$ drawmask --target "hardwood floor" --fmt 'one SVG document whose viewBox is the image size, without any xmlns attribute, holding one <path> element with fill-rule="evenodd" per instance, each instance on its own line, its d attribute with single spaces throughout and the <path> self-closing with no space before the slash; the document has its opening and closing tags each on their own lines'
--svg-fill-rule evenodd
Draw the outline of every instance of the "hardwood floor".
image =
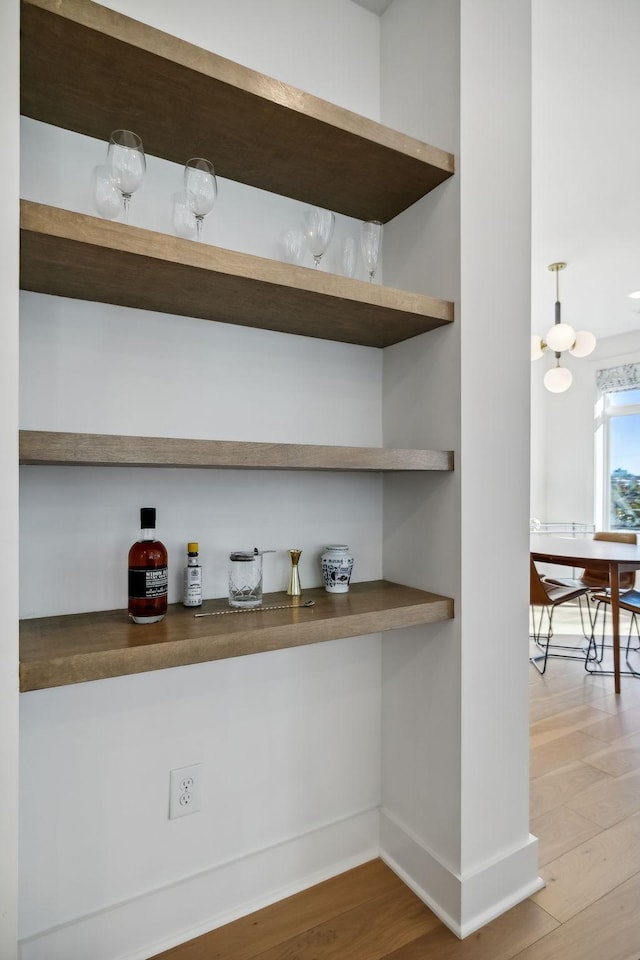
<svg viewBox="0 0 640 960">
<path fill-rule="evenodd" d="M 540 870 L 547 887 L 464 940 L 460 942 L 379 859 L 159 955 L 150 960 L 366 960 L 640 960 L 640 679 L 623 678 L 621 696 L 615 698 L 611 676 L 587 676 L 580 662 L 553 659 L 542 677 L 531 667 L 530 686 L 531 742 L 531 832 L 539 838 Z M 579 619 L 573 609 L 556 611 L 556 642 L 581 642 Z"/>
</svg>

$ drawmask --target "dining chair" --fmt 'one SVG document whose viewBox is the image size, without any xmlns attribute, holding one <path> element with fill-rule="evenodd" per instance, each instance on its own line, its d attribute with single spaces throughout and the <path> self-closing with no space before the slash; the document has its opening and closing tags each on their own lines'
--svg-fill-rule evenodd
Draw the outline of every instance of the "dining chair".
<svg viewBox="0 0 640 960">
<path fill-rule="evenodd" d="M 586 586 L 565 586 L 554 583 L 541 576 L 532 558 L 530 558 L 530 600 L 533 631 L 532 636 L 535 643 L 541 652 L 530 657 L 530 661 L 541 675 L 545 673 L 548 657 L 583 660 L 590 654 L 591 643 L 588 648 L 558 644 L 550 644 L 553 633 L 553 615 L 557 606 L 582 597 L 588 594 L 590 588 Z M 542 627 L 545 613 L 548 621 L 547 633 L 543 636 Z M 541 608 L 537 626 L 535 607 Z M 550 652 L 551 647 L 555 652 Z"/>
<path fill-rule="evenodd" d="M 632 589 L 620 596 L 619 603 L 620 610 L 623 610 L 631 614 L 625 653 L 625 660 L 630 673 L 636 676 L 640 676 L 638 670 L 633 668 L 629 660 L 629 652 L 640 652 L 640 627 L 638 617 L 640 617 L 640 591 Z M 590 641 L 587 656 L 588 661 L 602 662 L 605 642 L 605 621 L 603 618 L 603 624 L 601 644 L 601 652 L 599 658 L 597 655 L 595 633 Z M 606 610 L 606 605 L 611 604 L 611 598 L 608 592 L 592 595 L 592 600 L 597 604 L 596 615 L 602 604 Z M 632 634 L 634 626 L 638 641 L 636 647 L 631 647 Z"/>
<path fill-rule="evenodd" d="M 595 593 L 604 594 L 608 592 L 609 586 L 608 573 L 600 569 L 590 568 L 586 566 L 578 576 L 573 578 L 549 577 L 545 578 L 551 583 L 568 587 L 588 587 L 588 596 L 586 601 L 589 623 L 588 632 L 585 626 L 582 604 L 580 603 L 581 624 L 585 638 L 591 641 L 594 637 L 598 614 L 601 609 L 601 603 L 596 603 L 594 611 L 589 605 L 589 601 L 595 602 Z M 624 543 L 637 544 L 637 533 L 629 531 L 596 531 L 593 536 L 594 540 Z M 634 589 L 636 575 L 635 570 L 621 573 L 619 587 L 621 593 Z M 605 627 L 603 622 L 603 639 Z"/>
</svg>

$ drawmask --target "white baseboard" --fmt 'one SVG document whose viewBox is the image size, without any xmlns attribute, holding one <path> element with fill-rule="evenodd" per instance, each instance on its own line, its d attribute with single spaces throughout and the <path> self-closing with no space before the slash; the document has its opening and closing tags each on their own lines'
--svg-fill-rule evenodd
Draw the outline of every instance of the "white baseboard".
<svg viewBox="0 0 640 960">
<path fill-rule="evenodd" d="M 520 847 L 466 876 L 457 873 L 439 859 L 388 811 L 380 810 L 380 857 L 460 939 L 464 938 L 543 887 L 545 882 L 537 875 L 538 856 L 537 839 L 530 834 Z"/>
<path fill-rule="evenodd" d="M 206 871 L 20 940 L 19 960 L 141 960 L 168 949 L 379 856 L 459 938 L 464 938 L 544 886 L 537 874 L 537 838 L 530 836 L 521 847 L 463 878 L 436 857 L 387 811 L 372 808 L 229 862 L 219 864 Z"/>
<path fill-rule="evenodd" d="M 19 942 L 21 960 L 141 960 L 193 938 L 378 856 L 379 844 L 379 811 L 377 807 L 353 815 L 232 861 L 215 866 L 204 872 L 29 937 Z"/>
</svg>

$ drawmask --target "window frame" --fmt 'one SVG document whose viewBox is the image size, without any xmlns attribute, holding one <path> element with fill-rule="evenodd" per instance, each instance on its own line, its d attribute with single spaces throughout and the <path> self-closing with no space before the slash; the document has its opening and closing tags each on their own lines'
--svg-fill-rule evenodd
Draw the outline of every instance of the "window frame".
<svg viewBox="0 0 640 960">
<path fill-rule="evenodd" d="M 640 531 L 640 524 L 636 527 L 625 528 L 614 526 L 612 514 L 611 489 L 612 466 L 610 462 L 611 436 L 611 423 L 621 417 L 640 415 L 640 403 L 618 404 L 612 402 L 611 398 L 627 392 L 635 392 L 640 389 L 640 384 L 623 389 L 599 390 L 598 402 L 596 406 L 596 428 L 595 432 L 596 448 L 596 462 L 600 461 L 599 481 L 596 477 L 596 515 L 600 517 L 599 528 L 604 529 L 627 529 Z"/>
</svg>

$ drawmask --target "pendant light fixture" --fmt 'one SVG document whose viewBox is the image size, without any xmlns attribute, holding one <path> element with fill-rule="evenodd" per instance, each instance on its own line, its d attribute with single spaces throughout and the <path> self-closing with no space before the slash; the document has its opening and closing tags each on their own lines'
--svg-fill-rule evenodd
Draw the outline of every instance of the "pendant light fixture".
<svg viewBox="0 0 640 960">
<path fill-rule="evenodd" d="M 548 269 L 556 274 L 555 322 L 544 339 L 537 334 L 531 335 L 531 362 L 539 359 L 547 349 L 554 353 L 556 362 L 544 375 L 544 385 L 551 393 L 561 393 L 570 388 L 573 378 L 570 370 L 560 364 L 563 352 L 568 350 L 570 354 L 578 358 L 589 357 L 596 345 L 596 340 L 593 334 L 587 331 L 576 332 L 572 326 L 561 321 L 561 305 L 559 295 L 559 272 L 567 267 L 566 262 L 557 262 L 549 265 Z"/>
</svg>

